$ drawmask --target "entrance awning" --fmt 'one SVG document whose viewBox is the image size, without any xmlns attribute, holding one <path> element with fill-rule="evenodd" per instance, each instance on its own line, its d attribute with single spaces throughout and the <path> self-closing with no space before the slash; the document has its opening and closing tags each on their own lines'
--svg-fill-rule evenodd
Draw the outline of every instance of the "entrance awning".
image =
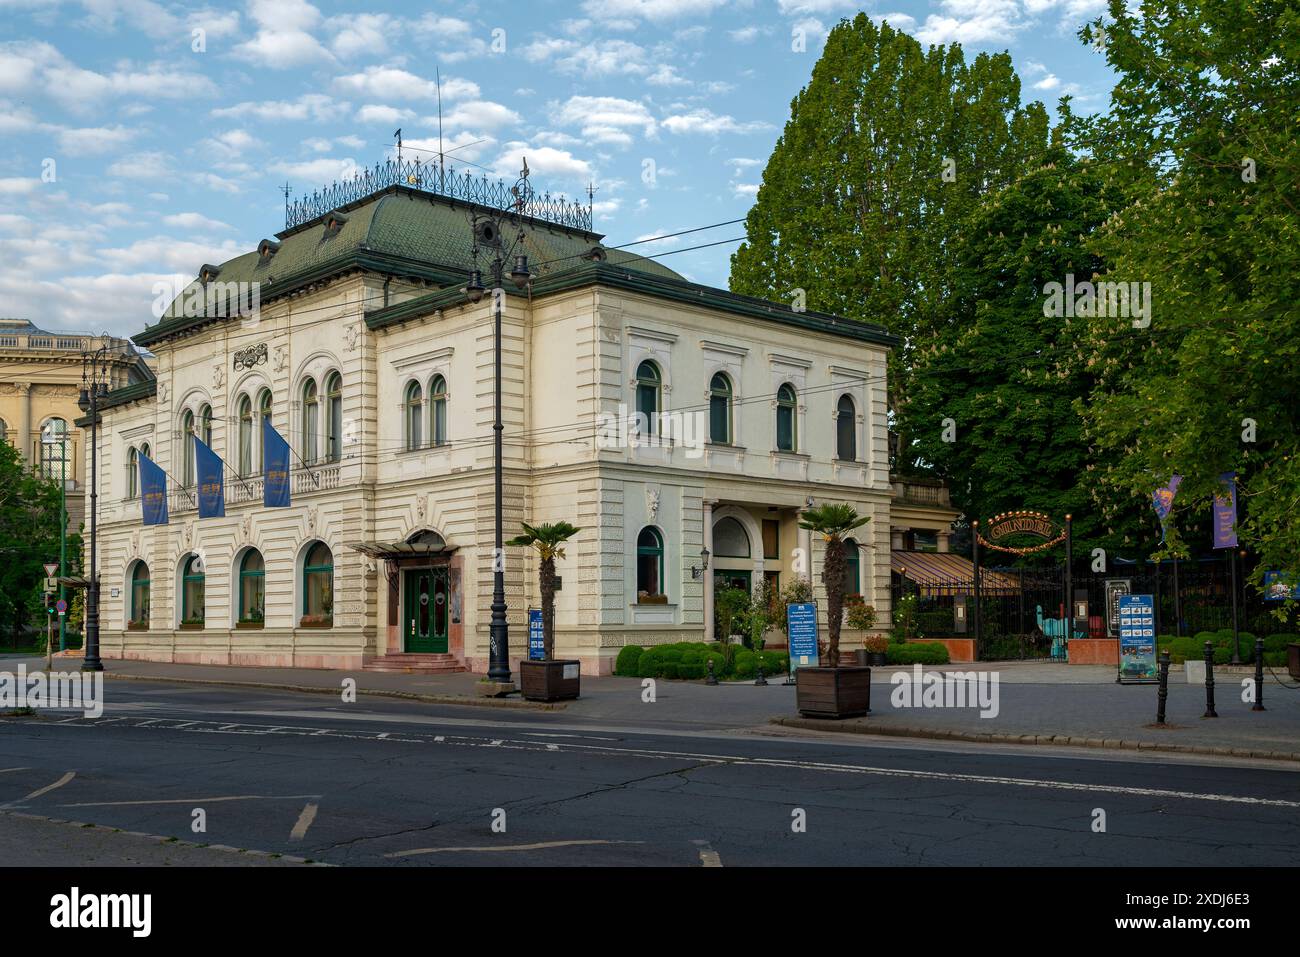
<svg viewBox="0 0 1300 957">
<path fill-rule="evenodd" d="M 974 595 L 974 566 L 970 559 L 953 553 L 906 551 L 891 551 L 891 570 L 915 583 L 924 597 L 960 595 Z M 1019 590 L 1020 584 L 1015 575 L 987 570 L 981 570 L 981 595 L 1015 595 Z"/>
<path fill-rule="evenodd" d="M 375 559 L 399 559 L 404 558 L 446 556 L 455 552 L 458 547 L 445 544 L 435 545 L 419 542 L 394 542 L 390 543 L 356 542 L 346 546 Z"/>
</svg>

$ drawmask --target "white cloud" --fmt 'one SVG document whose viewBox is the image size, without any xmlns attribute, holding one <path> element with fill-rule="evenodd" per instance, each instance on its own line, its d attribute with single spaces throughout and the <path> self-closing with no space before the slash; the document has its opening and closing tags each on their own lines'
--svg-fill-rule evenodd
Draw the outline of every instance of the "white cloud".
<svg viewBox="0 0 1300 957">
<path fill-rule="evenodd" d="M 521 123 L 522 119 L 519 114 L 501 104 L 492 101 L 476 100 L 460 104 L 443 114 L 443 124 L 446 129 L 470 128 L 496 130 Z"/>
<path fill-rule="evenodd" d="M 436 100 L 438 96 L 438 85 L 434 80 L 423 78 L 401 68 L 389 66 L 370 66 L 362 72 L 337 77 L 334 82 L 335 87 L 355 96 L 383 100 Z M 479 97 L 480 90 L 477 84 L 467 80 L 449 77 L 442 81 L 442 96 L 444 101 Z"/>
<path fill-rule="evenodd" d="M 707 14 L 725 5 L 729 0 L 583 0 L 582 8 L 590 16 L 599 20 L 610 18 L 632 20 L 664 21 L 683 17 Z"/>
<path fill-rule="evenodd" d="M 235 56 L 260 66 L 272 69 L 287 69 L 313 62 L 333 60 L 331 55 L 311 31 L 321 25 L 322 17 L 318 9 L 304 0 L 249 0 L 249 14 L 258 26 L 257 34 L 250 40 L 236 46 L 233 52 Z"/>
<path fill-rule="evenodd" d="M 377 104 L 368 104 L 362 106 L 356 113 L 355 118 L 357 122 L 369 124 L 392 125 L 396 126 L 416 116 L 414 112 L 410 110 Z"/>
<path fill-rule="evenodd" d="M 218 220 L 212 219 L 197 212 L 184 212 L 180 213 L 164 216 L 163 221 L 165 225 L 185 230 L 213 232 L 232 230 L 232 226 Z"/>
<path fill-rule="evenodd" d="M 400 35 L 403 24 L 389 15 L 364 13 L 342 15 L 330 18 L 326 23 L 326 28 L 336 32 L 330 44 L 334 53 L 343 58 L 349 58 L 362 54 L 378 56 L 387 54 L 389 39 Z"/>
<path fill-rule="evenodd" d="M 33 193 L 41 184 L 40 180 L 35 178 L 11 177 L 7 178 L 0 178 L 0 195 L 13 196 Z"/>
<path fill-rule="evenodd" d="M 130 179 L 162 179 L 171 173 L 171 155 L 157 151 L 135 153 L 121 159 L 110 165 L 107 170 L 108 175 Z"/>
<path fill-rule="evenodd" d="M 207 76 L 156 64 L 138 68 L 123 60 L 113 72 L 104 74 L 78 67 L 50 44 L 41 42 L 11 42 L 0 45 L 0 93 L 35 95 L 45 94 L 65 106 L 79 112 L 91 112 L 98 103 L 108 98 L 135 96 L 147 99 L 191 99 L 215 94 L 217 87 Z"/>
<path fill-rule="evenodd" d="M 325 94 L 305 94 L 292 101 L 245 101 L 232 106 L 213 109 L 210 115 L 217 117 L 242 119 L 247 118 L 276 122 L 294 120 L 328 121 L 339 117 L 350 109 L 350 103 L 335 100 Z"/>
<path fill-rule="evenodd" d="M 655 137 L 657 129 L 656 121 L 645 104 L 636 101 L 607 96 L 572 96 L 561 105 L 552 109 L 552 121 L 562 126 L 579 127 L 583 137 L 592 142 L 626 146 L 633 142 L 627 130 L 639 130 L 645 138 Z"/>
<path fill-rule="evenodd" d="M 770 123 L 762 121 L 741 122 L 728 115 L 718 115 L 704 107 L 684 113 L 676 114 L 662 120 L 661 125 L 674 134 L 699 134 L 716 135 L 723 133 L 749 133 L 772 128 Z"/>
<path fill-rule="evenodd" d="M 120 125 L 110 128 L 105 127 L 69 129 L 59 131 L 59 141 L 60 149 L 75 156 L 98 155 L 114 150 L 127 144 L 136 135 L 134 131 Z"/>
<path fill-rule="evenodd" d="M 358 169 L 355 159 L 350 158 L 325 158 L 295 163 L 278 163 L 271 166 L 272 171 L 299 181 L 305 181 L 311 188 L 351 177 Z"/>
<path fill-rule="evenodd" d="M 590 163 L 572 155 L 569 151 L 548 147 L 533 146 L 521 141 L 507 143 L 493 165 L 495 174 L 511 183 L 516 179 L 525 158 L 533 176 L 544 178 L 549 177 L 553 181 L 568 181 L 584 184 L 594 176 Z"/>
</svg>

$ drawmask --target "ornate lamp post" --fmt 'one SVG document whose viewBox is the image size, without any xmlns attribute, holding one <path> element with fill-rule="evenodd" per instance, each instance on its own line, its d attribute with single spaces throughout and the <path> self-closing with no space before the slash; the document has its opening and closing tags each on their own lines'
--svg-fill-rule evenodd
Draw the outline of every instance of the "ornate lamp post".
<svg viewBox="0 0 1300 957">
<path fill-rule="evenodd" d="M 493 597 L 491 603 L 489 681 L 508 684 L 512 679 L 509 658 L 507 607 L 504 590 L 502 405 L 501 399 L 503 276 L 505 264 L 513 257 L 513 267 L 509 275 L 518 288 L 524 288 L 531 278 L 526 253 L 514 254 L 524 239 L 522 220 L 530 200 L 526 159 L 519 178 L 510 191 L 513 200 L 507 208 L 498 210 L 471 207 L 470 218 L 473 240 L 472 254 L 473 266 L 465 289 L 470 303 L 480 303 L 485 293 L 479 262 L 480 254 L 491 256 L 492 295 L 494 306 L 494 489 L 495 531 L 493 561 Z"/>
<path fill-rule="evenodd" d="M 78 407 L 90 417 L 89 463 L 90 467 L 90 526 L 89 581 L 86 605 L 85 640 L 83 671 L 102 671 L 103 667 L 99 652 L 99 578 L 97 564 L 97 452 L 98 420 L 100 401 L 108 395 L 109 369 L 108 347 L 106 345 L 92 353 L 82 352 L 83 382 L 78 399 Z"/>
</svg>

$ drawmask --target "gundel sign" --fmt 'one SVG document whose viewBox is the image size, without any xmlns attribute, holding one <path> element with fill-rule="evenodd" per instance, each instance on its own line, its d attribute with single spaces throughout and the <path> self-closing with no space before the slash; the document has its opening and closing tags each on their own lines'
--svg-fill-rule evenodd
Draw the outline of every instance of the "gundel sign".
<svg viewBox="0 0 1300 957">
<path fill-rule="evenodd" d="M 982 528 L 976 527 L 976 536 L 983 546 L 996 550 L 1021 555 L 1029 554 L 1049 549 L 1063 541 L 1066 535 L 1065 528 L 1043 513 L 1023 510 L 1004 513 L 994 517 Z M 1040 543 L 1032 546 L 1014 546 L 1006 543 L 1019 535 L 1040 539 Z"/>
</svg>

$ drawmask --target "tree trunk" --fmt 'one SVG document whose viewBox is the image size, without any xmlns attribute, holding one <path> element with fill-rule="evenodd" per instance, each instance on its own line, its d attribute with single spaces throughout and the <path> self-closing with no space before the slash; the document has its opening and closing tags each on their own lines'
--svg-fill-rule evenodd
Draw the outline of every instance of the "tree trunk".
<svg viewBox="0 0 1300 957">
<path fill-rule="evenodd" d="M 554 608 L 556 585 L 555 563 L 553 557 L 542 558 L 540 565 L 540 582 L 544 643 L 544 659 L 550 661 L 554 656 Z"/>
<path fill-rule="evenodd" d="M 827 594 L 828 635 L 827 666 L 831 668 L 838 667 L 840 634 L 843 608 L 845 566 L 843 552 L 843 542 L 837 537 L 833 537 L 827 542 L 824 560 L 823 581 Z"/>
</svg>

